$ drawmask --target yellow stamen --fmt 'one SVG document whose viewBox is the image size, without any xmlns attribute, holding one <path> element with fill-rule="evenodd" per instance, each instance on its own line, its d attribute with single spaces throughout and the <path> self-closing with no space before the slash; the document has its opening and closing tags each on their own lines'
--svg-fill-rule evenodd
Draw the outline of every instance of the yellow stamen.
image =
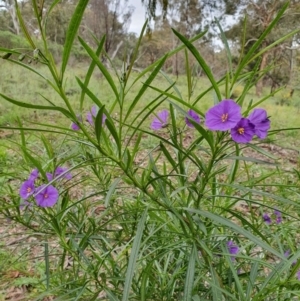
<svg viewBox="0 0 300 301">
<path fill-rule="evenodd" d="M 239 134 L 242 134 L 240 135 L 244 134 L 245 131 L 244 128 L 238 128 L 238 130 L 237 130 Z"/>
<path fill-rule="evenodd" d="M 228 113 L 224 113 L 226 114 L 222 114 L 221 118 L 222 122 L 223 122 L 227 121 L 228 117 Z"/>
</svg>

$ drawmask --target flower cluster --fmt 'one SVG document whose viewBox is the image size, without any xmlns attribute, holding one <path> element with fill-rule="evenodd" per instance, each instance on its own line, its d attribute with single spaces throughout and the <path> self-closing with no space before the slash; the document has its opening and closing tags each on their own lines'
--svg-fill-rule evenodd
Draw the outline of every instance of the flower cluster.
<svg viewBox="0 0 300 301">
<path fill-rule="evenodd" d="M 86 117 L 86 121 L 92 126 L 94 126 L 94 122 L 95 118 L 97 115 L 98 111 L 98 107 L 96 106 L 92 106 L 89 112 L 87 112 Z M 82 117 L 79 115 L 77 115 L 77 122 L 72 122 L 71 127 L 74 131 L 80 130 L 79 123 L 82 123 Z M 102 119 L 102 126 L 105 122 L 106 118 L 107 118 L 105 114 L 103 114 Z"/>
<path fill-rule="evenodd" d="M 280 224 L 282 221 L 282 216 L 281 212 L 276 209 L 275 208 L 273 215 L 274 213 L 275 219 L 276 224 Z M 263 213 L 262 217 L 264 221 L 267 225 L 270 225 L 272 223 L 272 219 L 268 213 Z"/>
<path fill-rule="evenodd" d="M 230 99 L 225 99 L 208 110 L 205 117 L 205 124 L 208 129 L 215 131 L 226 131 L 230 130 L 231 136 L 234 141 L 238 143 L 247 143 L 251 141 L 255 134 L 258 138 L 263 139 L 267 137 L 268 130 L 270 129 L 270 121 L 265 110 L 260 108 L 254 109 L 252 113 L 246 118 L 243 117 L 241 113 L 241 107 L 234 101 Z M 152 122 L 150 127 L 154 130 L 159 130 L 168 126 L 168 119 L 169 113 L 167 110 L 163 110 L 157 114 L 157 115 Z M 192 122 L 200 124 L 200 117 L 196 112 L 190 109 L 187 113 L 185 119 L 186 125 L 191 128 L 195 126 Z"/>
<path fill-rule="evenodd" d="M 23 182 L 20 188 L 20 195 L 23 200 L 22 206 L 31 204 L 27 200 L 32 196 L 34 197 L 38 206 L 43 207 L 51 207 L 55 205 L 59 197 L 59 193 L 57 189 L 52 185 L 48 185 L 44 184 L 37 186 L 37 182 L 39 182 L 39 171 L 36 169 L 34 169 L 27 180 Z M 69 180 L 73 176 L 68 172 L 67 168 L 61 167 L 57 167 L 53 173 L 46 173 L 48 181 L 52 181 L 54 179 L 59 179 L 64 178 Z"/>
<path fill-rule="evenodd" d="M 219 103 L 208 110 L 205 117 L 206 117 L 205 125 L 211 130 L 215 130 L 224 131 L 230 130 L 231 136 L 234 141 L 238 143 L 246 143 L 250 142 L 255 134 L 258 138 L 262 139 L 266 138 L 268 131 L 270 127 L 270 121 L 265 110 L 260 108 L 254 109 L 252 113 L 247 118 L 243 118 L 241 112 L 241 107 L 234 101 L 230 99 L 225 99 Z"/>
</svg>

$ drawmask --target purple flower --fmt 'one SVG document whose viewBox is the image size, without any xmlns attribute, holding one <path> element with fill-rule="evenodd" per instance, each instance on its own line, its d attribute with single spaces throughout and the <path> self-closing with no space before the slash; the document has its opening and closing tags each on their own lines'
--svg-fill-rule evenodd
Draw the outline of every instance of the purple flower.
<svg viewBox="0 0 300 301">
<path fill-rule="evenodd" d="M 105 122 L 105 121 L 107 118 L 105 114 L 103 114 L 102 117 L 102 126 Z"/>
<path fill-rule="evenodd" d="M 55 179 L 57 177 L 59 176 L 64 173 L 65 173 L 63 177 L 69 180 L 72 178 L 72 174 L 71 173 L 67 173 L 67 170 L 69 169 L 62 167 L 59 166 L 55 169 L 54 176 L 53 175 L 52 173 L 46 173 L 46 174 L 48 181 L 52 181 L 54 177 Z"/>
<path fill-rule="evenodd" d="M 34 181 L 35 180 L 29 179 L 25 181 L 24 181 L 20 188 L 20 196 L 25 200 L 29 198 L 35 191 Z"/>
<path fill-rule="evenodd" d="M 71 127 L 72 129 L 76 131 L 80 130 L 80 128 L 78 124 L 78 123 L 82 123 L 82 119 L 81 115 L 78 114 L 76 115 L 78 122 L 72 122 Z"/>
<path fill-rule="evenodd" d="M 282 222 L 282 216 L 281 212 L 276 209 L 274 210 L 274 214 L 276 217 L 276 223 L 279 224 Z"/>
<path fill-rule="evenodd" d="M 231 135 L 233 140 L 238 143 L 247 143 L 251 141 L 255 133 L 255 128 L 253 124 L 246 118 L 241 118 L 239 122 L 237 123 L 235 127 L 231 129 Z"/>
<path fill-rule="evenodd" d="M 89 123 L 89 124 L 93 126 L 94 124 L 94 119 L 97 115 L 97 112 L 98 110 L 96 106 L 92 106 L 91 110 L 87 113 L 86 118 L 86 119 Z"/>
<path fill-rule="evenodd" d="M 37 192 L 35 196 L 36 202 L 38 206 L 43 207 L 51 207 L 55 205 L 58 199 L 59 195 L 58 191 L 55 187 L 51 185 L 47 186 L 46 185 L 42 185 L 36 189 Z"/>
<path fill-rule="evenodd" d="M 236 254 L 237 255 L 239 251 L 239 247 L 235 244 L 234 243 L 232 240 L 228 241 L 227 244 L 228 251 L 231 255 L 235 255 L 230 258 L 232 259 L 230 260 L 234 261 L 235 260 L 235 256 Z"/>
<path fill-rule="evenodd" d="M 266 224 L 270 225 L 271 224 L 271 220 L 270 216 L 266 213 L 263 214 L 263 219 Z"/>
<path fill-rule="evenodd" d="M 284 252 L 284 257 L 287 257 L 285 258 L 289 257 L 290 253 L 290 252 L 289 248 L 288 250 Z"/>
<path fill-rule="evenodd" d="M 34 180 L 38 177 L 39 173 L 38 169 L 34 169 L 30 174 L 29 180 L 36 181 Z"/>
<path fill-rule="evenodd" d="M 258 137 L 258 138 L 262 139 L 266 138 L 268 130 L 270 129 L 270 120 L 268 119 L 266 111 L 263 109 L 261 109 L 257 108 L 259 109 L 254 109 L 252 113 L 250 114 L 248 118 L 253 125 L 254 123 L 255 129 L 255 133 Z"/>
<path fill-rule="evenodd" d="M 65 173 L 68 169 L 63 167 L 58 166 L 55 171 L 54 176 L 55 174 L 55 177 L 59 176 L 64 173 L 66 174 L 64 174 L 64 178 L 68 179 L 69 181 L 72 177 L 71 173 Z"/>
<path fill-rule="evenodd" d="M 237 103 L 230 99 L 225 99 L 213 107 L 208 110 L 206 114 L 206 118 L 205 125 L 211 130 L 215 130 L 226 131 L 233 128 L 240 120 L 242 117 L 241 112 L 241 108 Z"/>
<path fill-rule="evenodd" d="M 46 176 L 49 182 L 53 180 L 53 174 L 48 172 L 47 171 Z"/>
<path fill-rule="evenodd" d="M 87 113 L 86 118 L 86 119 L 92 127 L 94 124 L 94 119 L 97 115 L 98 111 L 98 108 L 96 106 L 92 106 L 91 111 Z M 103 114 L 102 117 L 102 126 L 105 122 L 105 121 L 107 118 L 105 114 Z"/>
<path fill-rule="evenodd" d="M 194 128 L 194 126 L 190 120 L 191 119 L 195 121 L 196 123 L 200 123 L 200 118 L 198 114 L 194 111 L 190 109 L 187 113 L 188 117 L 185 117 L 185 121 L 188 127 L 193 128 Z"/>
<path fill-rule="evenodd" d="M 80 130 L 80 128 L 77 123 L 72 122 L 71 127 L 72 129 L 76 131 Z"/>
<path fill-rule="evenodd" d="M 164 110 L 158 113 L 156 118 L 154 118 L 153 122 L 151 124 L 151 129 L 156 130 L 158 130 L 167 126 L 168 114 L 169 114 L 167 110 Z"/>
</svg>

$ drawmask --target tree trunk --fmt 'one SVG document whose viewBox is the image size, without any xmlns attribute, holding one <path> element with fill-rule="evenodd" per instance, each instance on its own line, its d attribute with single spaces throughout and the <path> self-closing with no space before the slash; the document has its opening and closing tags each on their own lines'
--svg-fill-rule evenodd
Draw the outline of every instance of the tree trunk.
<svg viewBox="0 0 300 301">
<path fill-rule="evenodd" d="M 13 1 L 9 1 L 7 4 L 7 9 L 12 19 L 13 24 L 14 28 L 16 34 L 19 35 L 20 33 L 20 28 L 17 16 L 16 11 L 15 5 Z"/>
<path fill-rule="evenodd" d="M 260 77 L 267 65 L 268 54 L 269 53 L 265 52 L 262 57 L 262 60 L 260 66 L 259 71 Z M 264 78 L 263 76 L 257 81 L 256 86 L 256 95 L 260 97 L 262 95 L 263 87 L 263 78 Z"/>
</svg>

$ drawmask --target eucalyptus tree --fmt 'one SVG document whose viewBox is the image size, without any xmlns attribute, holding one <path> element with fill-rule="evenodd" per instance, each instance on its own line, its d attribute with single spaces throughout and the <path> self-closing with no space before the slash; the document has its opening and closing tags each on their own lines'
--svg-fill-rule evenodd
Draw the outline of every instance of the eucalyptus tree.
<svg viewBox="0 0 300 301">
<path fill-rule="evenodd" d="M 227 38 L 231 40 L 237 44 L 239 48 L 239 52 L 246 54 L 253 45 L 260 39 L 262 34 L 265 30 L 273 21 L 278 12 L 286 2 L 282 0 L 277 1 L 269 0 L 250 0 L 240 13 L 240 20 L 226 32 Z M 298 43 L 297 41 L 299 37 L 295 34 L 288 39 L 269 50 L 264 53 L 258 63 L 258 59 L 254 60 L 249 64 L 248 68 L 257 68 L 261 77 L 256 86 L 256 94 L 261 97 L 265 80 L 269 80 L 273 89 L 281 85 L 286 85 L 291 83 L 292 75 L 292 71 L 294 67 L 294 55 L 293 51 Z M 272 32 L 268 36 L 263 39 L 260 47 L 257 51 L 257 54 L 262 49 L 271 45 L 282 36 L 299 27 L 300 23 L 298 16 L 300 12 L 300 0 L 290 1 L 289 8 L 281 18 Z M 243 28 L 247 29 L 244 32 Z"/>
</svg>

